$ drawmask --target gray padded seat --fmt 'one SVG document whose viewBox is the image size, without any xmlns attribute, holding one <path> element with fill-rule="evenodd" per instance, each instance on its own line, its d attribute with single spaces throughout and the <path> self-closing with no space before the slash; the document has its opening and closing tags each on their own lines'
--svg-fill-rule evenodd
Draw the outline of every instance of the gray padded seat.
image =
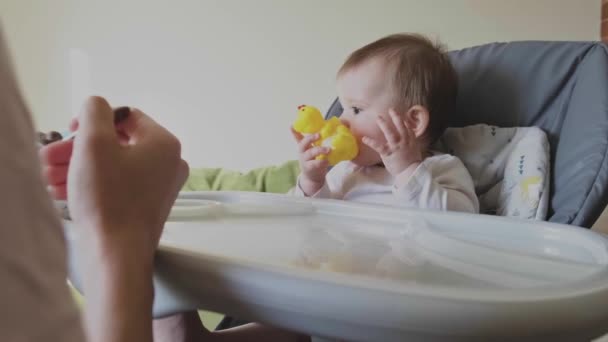
<svg viewBox="0 0 608 342">
<path fill-rule="evenodd" d="M 551 194 L 548 221 L 587 227 L 591 227 L 602 212 L 608 201 L 608 161 L 606 157 L 608 150 L 608 45 L 596 42 L 554 42 L 524 41 L 526 42 L 496 43 L 450 52 L 450 57 L 459 76 L 459 91 L 458 102 L 449 125 L 455 127 L 482 123 L 504 127 L 521 126 L 538 126 L 548 134 L 551 147 Z M 328 117 L 338 115 L 343 111 L 336 99 L 327 113 Z"/>
</svg>

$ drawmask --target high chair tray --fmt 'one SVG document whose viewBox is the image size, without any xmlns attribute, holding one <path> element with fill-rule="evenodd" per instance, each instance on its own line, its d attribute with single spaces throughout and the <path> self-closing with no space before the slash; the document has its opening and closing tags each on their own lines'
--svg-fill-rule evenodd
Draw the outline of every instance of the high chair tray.
<svg viewBox="0 0 608 342">
<path fill-rule="evenodd" d="M 185 310 L 201 308 L 316 335 L 349 340 L 378 341 L 538 340 L 546 337 L 556 341 L 587 340 L 608 330 L 608 240 L 600 234 L 576 227 L 482 215 L 439 212 L 247 192 L 194 192 L 180 194 L 166 225 L 157 255 L 154 314 L 158 317 Z M 80 284 L 76 249 L 70 248 L 71 280 L 78 288 Z M 67 220 L 66 231 L 72 246 L 74 238 Z"/>
</svg>

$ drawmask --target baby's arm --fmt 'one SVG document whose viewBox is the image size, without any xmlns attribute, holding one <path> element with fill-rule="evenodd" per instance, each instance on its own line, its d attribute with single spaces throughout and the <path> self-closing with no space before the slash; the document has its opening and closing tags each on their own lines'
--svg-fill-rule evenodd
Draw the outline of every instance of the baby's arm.
<svg viewBox="0 0 608 342">
<path fill-rule="evenodd" d="M 341 162 L 331 168 L 325 177 L 325 181 L 321 187 L 314 193 L 309 196 L 304 190 L 301 183 L 302 175 L 299 176 L 295 187 L 290 190 L 290 194 L 300 197 L 322 198 L 329 199 L 342 199 L 343 196 L 339 190 L 346 176 L 346 170 L 345 166 L 348 162 Z"/>
<path fill-rule="evenodd" d="M 304 189 L 301 182 L 301 177 L 298 177 L 295 187 L 290 190 L 289 194 L 299 197 L 323 198 L 331 198 L 331 192 L 328 187 L 326 182 L 322 185 L 318 191 L 314 193 L 309 196 Z"/>
<path fill-rule="evenodd" d="M 471 176 L 460 160 L 452 156 L 447 155 L 436 158 L 430 158 L 424 161 L 413 170 L 405 170 L 410 173 L 397 176 L 394 190 L 394 194 L 399 204 L 404 204 L 409 207 L 416 207 L 420 208 L 478 213 L 479 205 Z"/>
</svg>

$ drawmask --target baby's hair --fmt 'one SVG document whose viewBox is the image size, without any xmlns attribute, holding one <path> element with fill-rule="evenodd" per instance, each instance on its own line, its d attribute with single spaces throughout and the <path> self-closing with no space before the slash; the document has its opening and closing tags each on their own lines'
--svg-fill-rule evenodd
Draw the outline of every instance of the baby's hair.
<svg viewBox="0 0 608 342">
<path fill-rule="evenodd" d="M 405 112 L 413 106 L 418 105 L 425 107 L 429 112 L 430 117 L 429 124 L 424 137 L 429 144 L 435 142 L 441 135 L 446 127 L 449 114 L 455 107 L 458 88 L 458 77 L 450 61 L 444 46 L 438 42 L 433 42 L 424 36 L 419 34 L 402 33 L 390 35 L 373 42 L 353 52 L 347 59 L 338 72 L 338 76 L 375 58 L 382 58 L 387 64 L 387 71 L 392 77 L 394 96 L 395 110 L 400 113 Z"/>
</svg>

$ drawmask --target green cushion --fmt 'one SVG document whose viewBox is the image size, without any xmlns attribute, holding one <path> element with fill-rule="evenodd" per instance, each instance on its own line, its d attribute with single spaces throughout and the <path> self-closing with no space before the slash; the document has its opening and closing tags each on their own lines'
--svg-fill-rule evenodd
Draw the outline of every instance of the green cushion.
<svg viewBox="0 0 608 342">
<path fill-rule="evenodd" d="M 299 170 L 299 165 L 297 161 L 289 161 L 281 165 L 258 168 L 245 173 L 218 168 L 205 168 L 191 169 L 189 177 L 182 190 L 185 191 L 247 191 L 277 193 L 285 193 L 295 186 Z"/>
</svg>

